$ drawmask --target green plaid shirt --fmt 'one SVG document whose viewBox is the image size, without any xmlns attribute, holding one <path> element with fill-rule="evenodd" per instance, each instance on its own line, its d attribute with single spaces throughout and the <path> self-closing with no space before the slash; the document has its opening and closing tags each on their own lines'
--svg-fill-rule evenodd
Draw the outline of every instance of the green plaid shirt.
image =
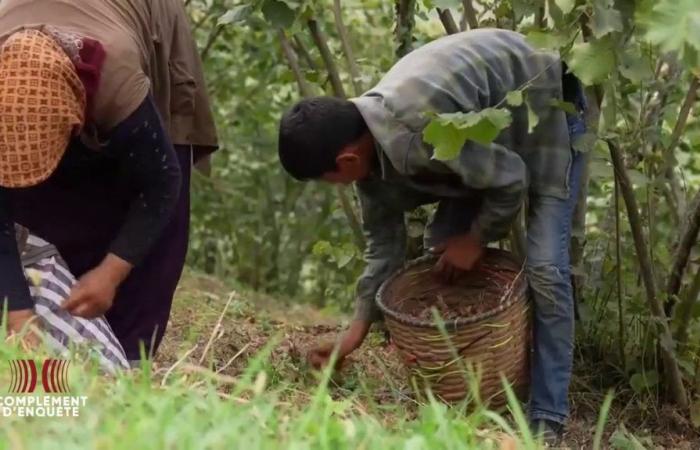
<svg viewBox="0 0 700 450">
<path fill-rule="evenodd" d="M 568 169 L 571 159 L 571 149 L 565 111 L 552 105 L 552 100 L 562 100 L 562 66 L 558 54 L 538 50 L 529 45 L 522 34 L 505 30 L 481 29 L 440 38 L 408 54 L 397 63 L 374 88 L 360 97 L 352 99 L 365 119 L 376 142 L 379 162 L 377 171 L 368 179 L 357 183 L 368 247 L 366 253 L 367 266 L 357 285 L 357 318 L 375 320 L 380 316 L 373 300 L 381 283 L 404 264 L 406 235 L 404 213 L 420 205 L 438 201 L 442 198 L 480 196 L 483 202 L 475 222 L 486 242 L 500 239 L 506 235 L 526 195 L 542 195 L 568 198 Z M 488 147 L 468 141 L 457 158 L 450 161 L 431 160 L 432 148 L 422 140 L 422 132 L 428 122 L 427 112 L 447 113 L 476 111 L 499 104 L 510 91 L 525 87 L 526 100 L 539 119 L 537 127 L 529 134 L 527 106 L 512 108 L 512 124 Z"/>
</svg>

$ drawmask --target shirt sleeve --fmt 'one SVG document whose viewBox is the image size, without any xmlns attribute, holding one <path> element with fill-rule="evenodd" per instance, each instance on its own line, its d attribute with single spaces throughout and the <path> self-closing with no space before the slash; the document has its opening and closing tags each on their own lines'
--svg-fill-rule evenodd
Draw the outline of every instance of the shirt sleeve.
<svg viewBox="0 0 700 450">
<path fill-rule="evenodd" d="M 8 311 L 20 310 L 33 308 L 33 302 L 31 298 L 28 286 L 22 267 L 16 240 L 14 224 L 10 217 L 8 204 L 5 192 L 0 188 L 0 307 L 4 307 L 6 302 Z"/>
<path fill-rule="evenodd" d="M 110 134 L 106 151 L 116 157 L 122 174 L 133 188 L 134 196 L 124 223 L 110 248 L 110 252 L 134 265 L 138 265 L 145 257 L 170 219 L 180 194 L 182 175 L 178 159 L 152 98 L 149 95 L 136 111 L 114 129 Z"/>
<path fill-rule="evenodd" d="M 521 207 L 527 193 L 528 181 L 527 169 L 523 160 L 518 154 L 496 143 L 484 146 L 469 141 L 462 150 L 458 157 L 452 160 L 443 162 L 460 177 L 463 182 L 467 187 L 482 191 L 482 204 L 475 222 L 484 244 L 504 238 L 507 234 Z"/>
<path fill-rule="evenodd" d="M 380 183 L 373 181 L 357 182 L 357 188 L 362 213 L 363 227 L 367 245 L 365 253 L 366 268 L 357 283 L 356 312 L 355 319 L 373 322 L 380 319 L 381 313 L 375 303 L 375 296 L 380 286 L 390 275 L 403 266 L 405 260 L 406 244 L 406 238 L 405 215 L 403 210 L 397 209 L 391 205 L 381 201 Z"/>
</svg>

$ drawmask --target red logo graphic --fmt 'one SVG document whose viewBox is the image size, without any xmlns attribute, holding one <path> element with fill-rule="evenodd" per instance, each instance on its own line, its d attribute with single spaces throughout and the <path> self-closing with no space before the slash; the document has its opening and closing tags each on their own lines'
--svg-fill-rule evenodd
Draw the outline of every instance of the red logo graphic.
<svg viewBox="0 0 700 450">
<path fill-rule="evenodd" d="M 70 361 L 66 360 L 48 359 L 43 362 L 41 373 L 41 382 L 45 393 L 68 393 L 69 391 L 67 374 Z M 34 360 L 9 360 L 11 374 L 10 393 L 32 393 L 36 390 L 38 374 L 36 364 Z"/>
</svg>

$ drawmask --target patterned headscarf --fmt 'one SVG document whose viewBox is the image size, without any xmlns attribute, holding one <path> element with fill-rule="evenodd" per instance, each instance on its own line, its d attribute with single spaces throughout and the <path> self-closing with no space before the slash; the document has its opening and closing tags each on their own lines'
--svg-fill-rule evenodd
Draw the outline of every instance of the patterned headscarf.
<svg viewBox="0 0 700 450">
<path fill-rule="evenodd" d="M 59 45 L 50 37 L 37 30 L 24 30 L 11 35 L 0 49 L 0 187 L 15 188 L 33 186 L 45 180 L 53 173 L 65 152 L 71 138 L 83 125 L 85 118 L 86 97 L 84 88 L 72 62 Z"/>
</svg>

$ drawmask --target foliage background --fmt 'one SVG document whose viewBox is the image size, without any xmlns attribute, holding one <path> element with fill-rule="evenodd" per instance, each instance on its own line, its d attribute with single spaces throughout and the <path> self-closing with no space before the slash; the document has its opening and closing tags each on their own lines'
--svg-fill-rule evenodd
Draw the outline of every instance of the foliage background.
<svg viewBox="0 0 700 450">
<path fill-rule="evenodd" d="M 587 155 L 588 183 L 576 220 L 572 249 L 578 304 L 578 349 L 582 360 L 604 365 L 598 383 L 623 386 L 643 408 L 649 396 L 669 398 L 691 409 L 700 424 L 700 404 L 693 408 L 693 396 L 700 386 L 700 302 L 700 263 L 695 247 L 699 220 L 700 126 L 696 111 L 700 42 L 700 5 L 694 0 L 440 0 L 410 1 L 348 0 L 342 1 L 261 0 L 251 1 L 193 0 L 187 2 L 200 46 L 215 107 L 223 149 L 215 158 L 211 177 L 195 176 L 190 266 L 293 302 L 307 302 L 332 311 L 346 311 L 351 307 L 355 280 L 362 268 L 361 251 L 352 227 L 354 215 L 338 201 L 338 192 L 328 186 L 299 184 L 283 174 L 276 157 L 276 130 L 280 114 L 303 94 L 357 95 L 377 81 L 400 54 L 449 32 L 476 26 L 518 29 L 538 46 L 559 50 L 573 71 L 588 87 L 590 133 L 580 145 Z M 425 211 L 409 216 L 410 236 L 419 239 Z M 339 10 L 354 57 L 348 58 L 335 14 Z M 313 30 L 321 30 L 320 42 L 327 44 L 333 64 L 328 66 Z M 517 247 L 518 229 L 508 246 Z"/>
</svg>

